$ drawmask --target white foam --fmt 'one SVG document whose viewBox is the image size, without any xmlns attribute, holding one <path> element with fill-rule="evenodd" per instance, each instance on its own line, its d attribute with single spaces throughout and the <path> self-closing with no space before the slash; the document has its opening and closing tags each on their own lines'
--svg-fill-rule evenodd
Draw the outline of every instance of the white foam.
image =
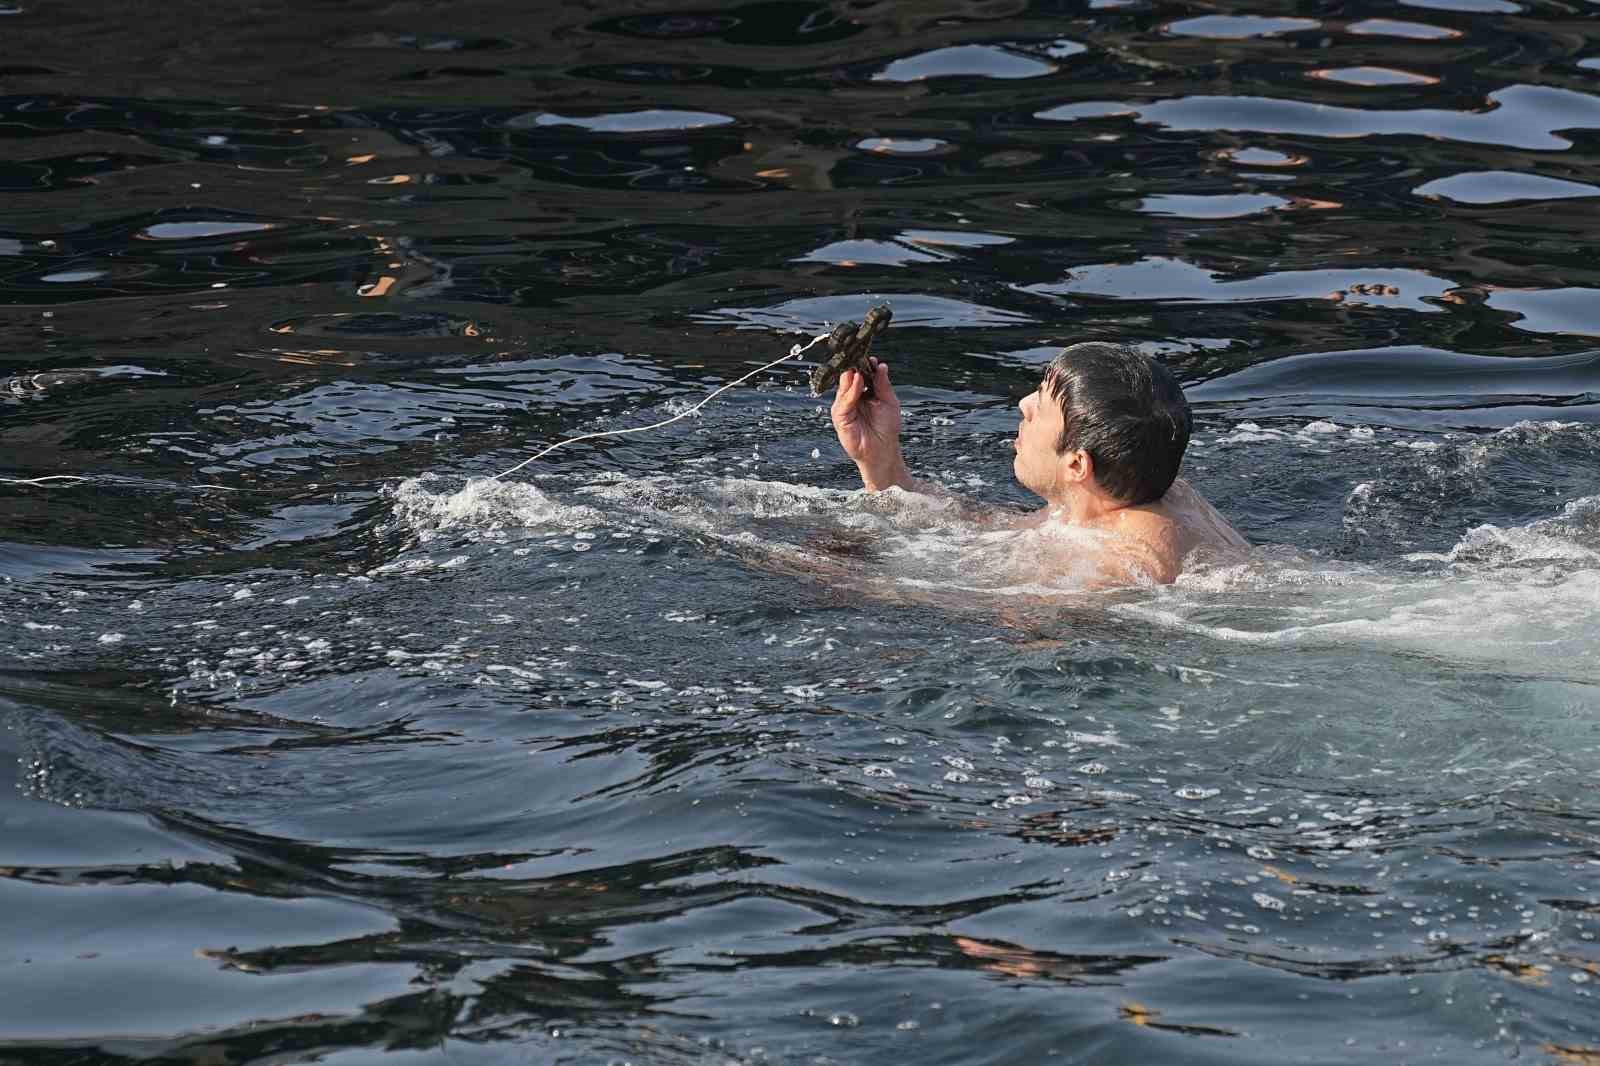
<svg viewBox="0 0 1600 1066">
<path fill-rule="evenodd" d="M 730 532 L 735 519 L 814 519 L 852 529 L 957 528 L 965 525 L 959 517 L 960 505 L 953 499 L 906 492 L 897 488 L 871 493 L 737 477 L 689 481 L 673 477 L 649 477 L 578 488 L 580 494 L 604 501 L 606 507 L 711 534 Z"/>
<path fill-rule="evenodd" d="M 1101 575 L 1095 561 L 1104 554 L 1105 536 L 1052 521 L 1028 528 L 995 528 L 979 524 L 959 499 L 891 489 L 873 493 L 737 478 L 692 484 L 655 478 L 585 490 L 652 519 L 753 548 L 784 564 L 802 562 L 825 580 L 852 585 L 865 578 L 880 592 L 890 586 L 927 592 L 979 594 L 985 596 L 1051 596 L 1082 591 Z M 826 536 L 831 532 L 871 553 L 871 565 L 864 568 L 832 557 Z M 804 520 L 797 531 L 792 520 Z"/>
<path fill-rule="evenodd" d="M 574 532 L 578 551 L 589 527 L 625 528 L 655 534 L 676 529 L 734 547 L 742 556 L 763 558 L 779 569 L 807 572 L 828 583 L 869 587 L 877 591 L 952 594 L 969 601 L 991 597 L 1053 597 L 1084 592 L 1101 575 L 1096 561 L 1104 555 L 1105 536 L 1052 521 L 1021 529 L 980 525 L 959 499 L 893 489 L 873 493 L 736 477 L 689 480 L 680 476 L 604 477 L 570 491 L 584 503 L 564 502 L 528 483 L 476 478 L 457 485 L 444 478 L 426 475 L 403 482 L 390 491 L 395 523 L 412 532 L 423 546 L 442 536 L 495 540 L 532 533 Z M 414 556 L 381 565 L 369 573 L 381 575 L 450 567 L 460 560 Z M 870 564 L 862 566 L 855 556 L 870 555 Z"/>
<path fill-rule="evenodd" d="M 1600 496 L 1568 503 L 1560 516 L 1508 529 L 1485 524 L 1468 531 L 1448 553 L 1417 553 L 1405 558 L 1412 565 L 1437 564 L 1431 569 L 1404 571 L 1381 565 L 1310 560 L 1285 553 L 1258 552 L 1247 562 L 1197 568 L 1182 575 L 1176 584 L 1138 602 L 1113 604 L 1110 610 L 1224 641 L 1267 646 L 1366 644 L 1426 652 L 1445 658 L 1508 663 L 1520 672 L 1549 676 L 1600 676 Z"/>
<path fill-rule="evenodd" d="M 896 491 L 869 493 L 736 477 L 689 480 L 680 475 L 605 479 L 564 492 L 570 503 L 527 483 L 474 479 L 462 484 L 426 477 L 406 481 L 392 491 L 395 518 L 425 543 L 446 533 L 492 539 L 555 531 L 580 536 L 590 527 L 639 530 L 655 536 L 684 531 L 728 546 L 755 565 L 800 574 L 823 583 L 968 607 L 1022 597 L 1070 602 L 1081 597 L 1099 575 L 1094 560 L 1105 551 L 1101 535 L 1051 521 L 1027 528 L 980 527 L 957 500 Z M 1519 527 L 1475 526 L 1445 553 L 1419 553 L 1386 563 L 1351 563 L 1305 557 L 1284 549 L 1256 550 L 1244 561 L 1192 565 L 1174 585 L 1103 598 L 1111 611 L 1223 641 L 1263 646 L 1382 645 L 1477 661 L 1511 662 L 1520 670 L 1545 675 L 1600 674 L 1600 495 L 1574 501 L 1553 517 Z M 1495 435 L 1502 443 L 1572 432 L 1574 423 L 1524 423 Z M 461 565 L 465 557 L 444 552 L 439 558 L 416 557 L 382 566 L 374 574 Z M 1332 438 L 1331 423 L 1313 423 L 1301 431 L 1308 438 Z M 1359 508 L 1375 490 L 1367 483 L 1352 490 L 1351 505 Z"/>
<path fill-rule="evenodd" d="M 881 546 L 885 577 L 905 587 L 928 591 L 949 591 L 1008 597 L 1050 597 L 1068 593 L 1082 593 L 1103 575 L 1098 561 L 1104 557 L 1107 541 L 1103 534 L 1066 525 L 1058 521 L 1048 521 L 1030 528 L 992 530 L 967 524 L 956 528 L 891 534 L 883 538 Z"/>
<path fill-rule="evenodd" d="M 1302 448 L 1311 447 L 1321 449 L 1344 443 L 1369 444 L 1375 440 L 1375 432 L 1370 427 L 1359 425 L 1348 428 L 1327 420 L 1314 420 L 1296 428 L 1264 427 L 1254 421 L 1246 421 L 1235 424 L 1231 429 L 1210 441 L 1209 445 L 1225 446 L 1264 443 L 1279 443 Z M 1204 447 L 1209 443 L 1197 439 L 1194 444 Z"/>
<path fill-rule="evenodd" d="M 443 534 L 473 533 L 485 539 L 503 540 L 508 533 L 535 530 L 571 531 L 603 524 L 605 517 L 591 507 L 560 503 L 533 486 L 523 482 L 478 478 L 470 479 L 453 492 L 445 489 L 450 480 L 429 473 L 402 482 L 391 491 L 395 521 L 412 531 L 423 544 Z"/>
</svg>

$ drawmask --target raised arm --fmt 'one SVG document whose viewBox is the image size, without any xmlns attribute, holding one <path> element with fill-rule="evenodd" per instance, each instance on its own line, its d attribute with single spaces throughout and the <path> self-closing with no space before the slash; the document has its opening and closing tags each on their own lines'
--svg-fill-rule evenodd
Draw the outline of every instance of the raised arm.
<svg viewBox="0 0 1600 1066">
<path fill-rule="evenodd" d="M 904 460 L 899 440 L 902 423 L 900 404 L 891 383 L 887 364 L 875 358 L 869 359 L 873 369 L 872 396 L 866 396 L 866 380 L 860 372 L 848 370 L 841 373 L 831 411 L 833 425 L 844 452 L 855 461 L 865 489 L 876 492 L 894 486 L 910 492 L 954 500 L 964 518 L 984 526 L 1010 527 L 1035 520 L 958 496 L 942 486 L 913 478 Z"/>
<path fill-rule="evenodd" d="M 895 486 L 914 492 L 929 492 L 930 488 L 912 479 L 903 457 L 899 439 L 902 426 L 901 406 L 891 384 L 887 364 L 873 357 L 869 362 L 873 369 L 872 396 L 866 396 L 867 382 L 862 373 L 847 369 L 840 375 L 831 409 L 832 422 L 842 448 L 855 463 L 866 490 L 876 491 Z"/>
</svg>

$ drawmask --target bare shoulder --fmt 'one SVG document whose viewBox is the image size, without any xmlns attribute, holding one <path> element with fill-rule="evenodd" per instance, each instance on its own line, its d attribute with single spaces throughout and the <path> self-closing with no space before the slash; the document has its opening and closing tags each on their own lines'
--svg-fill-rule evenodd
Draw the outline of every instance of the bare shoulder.
<svg viewBox="0 0 1600 1066">
<path fill-rule="evenodd" d="M 1120 519 L 1114 532 L 1119 538 L 1138 542 L 1158 551 L 1168 547 L 1178 547 L 1183 537 L 1183 526 L 1180 520 L 1165 508 L 1156 505 L 1129 507 L 1117 513 Z"/>
<path fill-rule="evenodd" d="M 1175 581 L 1187 556 L 1198 548 L 1238 552 L 1248 549 L 1248 542 L 1187 482 L 1180 480 L 1157 502 L 1120 509 L 1103 528 L 1112 538 L 1104 568 L 1108 578 L 1127 585 L 1151 580 L 1162 585 Z"/>
<path fill-rule="evenodd" d="M 1107 539 L 1097 566 L 1107 587 L 1153 583 L 1164 584 L 1175 580 L 1186 549 L 1181 524 L 1157 504 L 1122 508 L 1093 526 Z"/>
<path fill-rule="evenodd" d="M 1243 551 L 1249 548 L 1249 541 L 1191 485 L 1185 479 L 1179 478 L 1173 484 L 1157 506 L 1163 509 L 1178 526 L 1186 542 L 1185 552 L 1202 547 Z"/>
</svg>

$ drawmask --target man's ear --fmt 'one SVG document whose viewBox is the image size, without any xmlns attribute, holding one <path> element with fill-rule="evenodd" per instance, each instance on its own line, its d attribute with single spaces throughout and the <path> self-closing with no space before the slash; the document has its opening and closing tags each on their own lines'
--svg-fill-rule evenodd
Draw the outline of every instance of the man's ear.
<svg viewBox="0 0 1600 1066">
<path fill-rule="evenodd" d="M 1069 483 L 1092 483 L 1094 471 L 1092 458 L 1086 450 L 1080 448 L 1067 451 L 1059 456 L 1059 461 L 1062 479 Z"/>
</svg>

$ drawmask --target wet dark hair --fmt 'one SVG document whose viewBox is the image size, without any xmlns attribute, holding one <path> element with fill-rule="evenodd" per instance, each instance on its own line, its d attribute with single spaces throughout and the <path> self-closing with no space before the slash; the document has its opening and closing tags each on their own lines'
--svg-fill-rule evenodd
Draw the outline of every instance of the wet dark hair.
<svg viewBox="0 0 1600 1066">
<path fill-rule="evenodd" d="M 1103 490 L 1130 506 L 1159 500 L 1175 480 L 1192 431 L 1192 415 L 1181 388 L 1166 367 L 1128 346 L 1087 341 L 1064 348 L 1047 367 L 1042 386 L 1061 406 L 1065 425 L 1056 446 L 1058 454 L 1082 448 L 1092 458 L 1095 479 Z"/>
</svg>

